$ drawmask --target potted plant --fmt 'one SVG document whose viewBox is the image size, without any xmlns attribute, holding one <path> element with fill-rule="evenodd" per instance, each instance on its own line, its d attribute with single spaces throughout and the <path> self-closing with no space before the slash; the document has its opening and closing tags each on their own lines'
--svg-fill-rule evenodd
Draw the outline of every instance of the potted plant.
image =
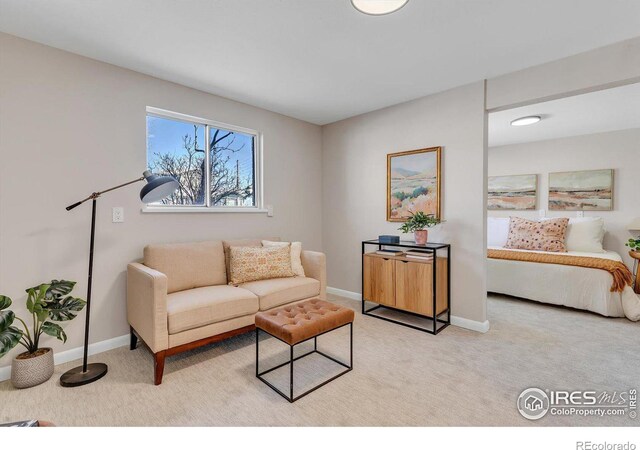
<svg viewBox="0 0 640 450">
<path fill-rule="evenodd" d="M 631 249 L 629 253 L 631 257 L 635 258 L 636 259 L 640 259 L 640 238 L 634 239 L 632 238 L 628 240 L 628 241 L 625 245 L 629 247 Z"/>
<path fill-rule="evenodd" d="M 415 243 L 422 245 L 427 243 L 428 237 L 428 232 L 427 228 L 430 228 L 442 222 L 432 214 L 426 214 L 420 211 L 416 213 L 410 211 L 411 217 L 398 229 L 405 233 L 413 232 Z"/>
<path fill-rule="evenodd" d="M 40 285 L 26 290 L 27 294 L 26 307 L 32 317 L 32 328 L 28 326 L 25 321 L 15 315 L 13 311 L 7 309 L 13 302 L 8 296 L 0 295 L 0 357 L 2 357 L 18 344 L 22 345 L 27 351 L 17 355 L 12 362 L 11 381 L 16 388 L 25 388 L 37 385 L 46 381 L 52 376 L 54 368 L 53 353 L 51 348 L 40 346 L 40 339 L 43 333 L 65 342 L 67 338 L 65 332 L 59 324 L 55 323 L 74 319 L 79 311 L 83 309 L 86 304 L 84 300 L 69 295 L 73 289 L 76 283 L 72 281 L 60 280 L 53 280 L 49 283 Z M 14 320 L 19 321 L 23 329 L 13 326 Z"/>
</svg>

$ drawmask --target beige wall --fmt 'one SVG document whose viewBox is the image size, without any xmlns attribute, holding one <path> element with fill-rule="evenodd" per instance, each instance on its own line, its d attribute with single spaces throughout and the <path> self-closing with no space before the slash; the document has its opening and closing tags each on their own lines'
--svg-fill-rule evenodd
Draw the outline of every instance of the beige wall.
<svg viewBox="0 0 640 450">
<path fill-rule="evenodd" d="M 446 222 L 431 238 L 453 243 L 453 313 L 478 322 L 486 319 L 484 243 L 486 159 L 483 150 L 486 137 L 483 82 L 477 83 L 335 123 L 322 128 L 307 123 L 0 33 L 0 292 L 14 297 L 21 306 L 23 288 L 56 277 L 78 280 L 77 294 L 84 297 L 88 246 L 89 207 L 84 206 L 67 214 L 63 207 L 89 193 L 136 177 L 145 167 L 145 106 L 153 106 L 260 130 L 264 133 L 264 162 L 265 204 L 274 204 L 275 218 L 260 214 L 141 214 L 136 185 L 110 194 L 100 200 L 96 253 L 92 343 L 127 333 L 124 301 L 124 264 L 139 257 L 145 243 L 263 235 L 302 240 L 306 248 L 322 249 L 327 253 L 330 286 L 353 291 L 360 291 L 360 241 L 384 233 L 397 233 L 397 224 L 385 222 L 386 153 L 437 145 L 444 146 L 443 206 Z M 640 38 L 489 80 L 486 104 L 492 109 L 601 87 L 640 77 Z M 82 323 L 78 321 L 66 325 L 69 338 L 66 350 L 81 345 Z M 112 206 L 125 207 L 125 223 L 112 224 L 110 219 Z M 10 356 L 0 360 L 0 367 L 10 365 Z M 58 351 L 62 346 L 47 338 Z"/>
<path fill-rule="evenodd" d="M 490 79 L 487 83 L 487 109 L 492 110 L 539 102 L 572 94 L 577 94 L 617 85 L 640 81 L 640 37 L 639 37 L 562 59 Z"/>
<path fill-rule="evenodd" d="M 573 211 L 564 212 L 548 211 L 548 174 L 552 172 L 599 169 L 614 169 L 614 209 L 610 211 L 586 211 L 584 216 L 594 216 L 603 217 L 607 231 L 605 238 L 605 248 L 620 253 L 629 265 L 633 263 L 624 244 L 631 236 L 626 228 L 633 218 L 640 216 L 640 202 L 637 197 L 640 192 L 640 183 L 637 169 L 640 165 L 640 129 L 633 129 L 535 142 L 489 148 L 489 175 L 504 175 L 537 173 L 539 177 L 537 208 L 547 210 L 547 217 L 574 217 L 578 214 Z M 489 211 L 489 216 L 500 217 L 507 217 L 511 215 L 528 218 L 538 218 L 538 211 Z"/>
<path fill-rule="evenodd" d="M 125 311 L 125 268 L 127 263 L 141 256 L 145 243 L 278 235 L 283 238 L 301 240 L 306 248 L 321 250 L 321 127 L 263 110 L 0 33 L 0 292 L 13 297 L 19 314 L 23 314 L 24 288 L 55 278 L 78 280 L 76 294 L 85 297 L 89 238 L 90 203 L 68 213 L 64 207 L 90 193 L 140 176 L 146 161 L 145 106 L 153 106 L 258 130 L 264 132 L 264 171 L 265 203 L 274 205 L 275 217 L 269 218 L 264 214 L 142 214 L 138 194 L 141 184 L 107 194 L 99 200 L 91 338 L 92 343 L 128 333 Z M 64 326 L 70 338 L 64 348 L 69 349 L 82 345 L 83 321 L 77 320 Z M 124 206 L 125 223 L 111 224 L 111 209 L 115 206 Z M 63 348 L 55 339 L 47 337 L 45 342 L 58 350 Z M 0 360 L 0 367 L 11 364 L 9 355 Z"/>
<path fill-rule="evenodd" d="M 484 82 L 473 84 L 345 120 L 323 127 L 323 243 L 327 256 L 328 286 L 360 293 L 361 287 L 360 241 L 384 234 L 401 234 L 397 229 L 400 224 L 386 222 L 386 154 L 395 152 L 437 146 L 443 146 L 442 201 L 445 224 L 432 230 L 430 240 L 450 242 L 452 246 L 452 315 L 484 323 L 486 316 L 484 219 L 485 214 L 484 89 Z"/>
</svg>

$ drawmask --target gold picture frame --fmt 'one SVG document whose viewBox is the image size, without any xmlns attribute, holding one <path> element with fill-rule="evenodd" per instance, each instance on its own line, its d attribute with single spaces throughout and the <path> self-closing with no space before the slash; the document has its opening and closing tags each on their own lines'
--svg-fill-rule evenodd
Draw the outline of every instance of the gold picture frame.
<svg viewBox="0 0 640 450">
<path fill-rule="evenodd" d="M 387 154 L 387 222 L 405 222 L 410 216 L 409 211 L 414 212 L 422 211 L 426 214 L 434 214 L 437 219 L 441 219 L 441 160 L 442 146 Z"/>
</svg>

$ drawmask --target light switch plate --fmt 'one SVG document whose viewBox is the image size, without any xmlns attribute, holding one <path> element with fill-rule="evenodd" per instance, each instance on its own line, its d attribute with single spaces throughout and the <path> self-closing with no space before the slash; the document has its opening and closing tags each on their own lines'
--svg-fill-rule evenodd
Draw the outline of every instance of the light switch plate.
<svg viewBox="0 0 640 450">
<path fill-rule="evenodd" d="M 124 211 L 123 207 L 113 207 L 112 210 L 112 222 L 115 223 L 120 223 L 124 222 Z"/>
<path fill-rule="evenodd" d="M 267 205 L 267 216 L 269 217 L 273 217 L 274 215 L 273 205 Z"/>
</svg>

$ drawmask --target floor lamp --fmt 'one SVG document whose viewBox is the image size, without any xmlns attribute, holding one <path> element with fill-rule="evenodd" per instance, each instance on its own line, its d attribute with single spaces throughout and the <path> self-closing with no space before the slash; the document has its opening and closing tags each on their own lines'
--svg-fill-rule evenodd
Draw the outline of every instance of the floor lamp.
<svg viewBox="0 0 640 450">
<path fill-rule="evenodd" d="M 84 335 L 83 364 L 64 373 L 60 379 L 60 384 L 64 387 L 75 387 L 91 383 L 101 378 L 107 373 L 108 367 L 103 363 L 87 364 L 88 354 L 88 347 L 92 285 L 92 278 L 95 232 L 96 206 L 97 199 L 103 194 L 146 179 L 146 183 L 140 191 L 140 199 L 145 203 L 150 203 L 158 201 L 172 194 L 178 188 L 179 184 L 173 177 L 153 175 L 150 171 L 145 171 L 141 177 L 123 184 L 98 192 L 94 192 L 86 198 L 65 208 L 70 211 L 88 200 L 92 200 L 92 212 L 87 294 L 85 330 Z"/>
</svg>

